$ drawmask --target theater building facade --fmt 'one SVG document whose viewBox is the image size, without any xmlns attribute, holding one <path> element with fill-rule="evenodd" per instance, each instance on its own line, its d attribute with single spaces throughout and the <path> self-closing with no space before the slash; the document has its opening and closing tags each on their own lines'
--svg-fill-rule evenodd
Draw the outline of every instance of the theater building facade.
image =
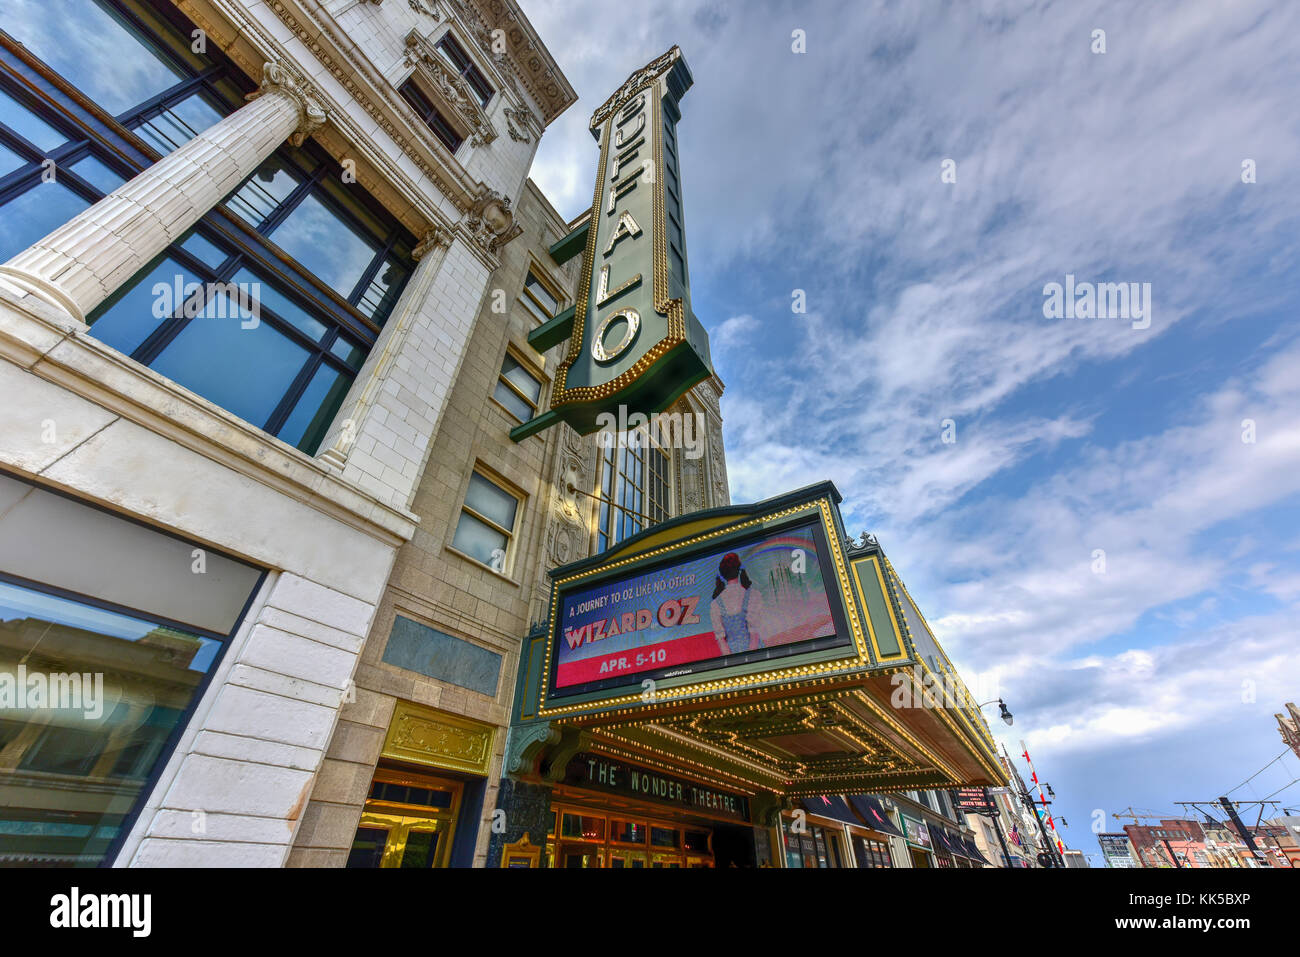
<svg viewBox="0 0 1300 957">
<path fill-rule="evenodd" d="M 953 820 L 951 835 L 916 820 L 927 856 L 899 861 L 890 841 L 908 836 L 906 815 L 886 795 L 1001 781 L 990 734 L 958 678 L 944 686 L 957 695 L 935 693 L 937 675 L 953 674 L 946 658 L 875 540 L 847 537 L 838 512 L 839 492 L 828 482 L 751 505 L 721 505 L 663 521 L 592 557 L 554 568 L 547 620 L 523 644 L 498 803 L 502 824 L 490 843 L 489 865 L 577 867 L 795 867 L 968 866 L 979 856 Z"/>
<path fill-rule="evenodd" d="M 386 694 L 476 721 L 505 706 L 484 664 L 528 615 L 530 550 L 543 532 L 544 476 L 560 437 L 535 438 L 501 457 L 473 437 L 495 422 L 503 433 L 544 399 L 551 366 L 516 333 L 561 308 L 568 280 L 551 264 L 523 264 L 564 226 L 526 180 L 540 137 L 576 94 L 514 0 L 269 0 L 13 0 L 0 23 L 0 645 L 0 864 L 101 866 L 280 865 L 321 860 L 334 807 L 362 807 L 376 770 L 354 783 L 345 759 L 384 751 Z M 421 630 L 435 625 L 474 646 L 442 700 L 417 685 Z M 419 513 L 416 497 L 452 496 L 483 522 L 458 537 Z M 441 592 L 407 546 L 468 557 Z M 472 410 L 454 389 L 461 371 L 492 371 Z M 478 566 L 490 529 L 509 539 L 500 573 Z M 459 767 L 492 768 L 465 740 L 453 747 Z M 374 631 L 399 634 L 396 648 L 366 651 Z M 437 442 L 455 448 L 451 477 L 433 452 Z M 488 314 L 493 335 L 473 335 Z"/>
<path fill-rule="evenodd" d="M 0 524 L 0 865 L 510 867 L 878 866 L 907 832 L 890 793 L 1001 782 L 987 726 L 876 541 L 844 532 L 837 489 L 825 482 L 751 505 L 730 504 L 719 397 L 703 323 L 692 313 L 677 127 L 692 77 L 676 47 L 637 71 L 592 114 L 593 207 L 567 223 L 527 176 L 541 135 L 577 96 L 516 0 L 15 0 L 0 29 Z"/>
</svg>

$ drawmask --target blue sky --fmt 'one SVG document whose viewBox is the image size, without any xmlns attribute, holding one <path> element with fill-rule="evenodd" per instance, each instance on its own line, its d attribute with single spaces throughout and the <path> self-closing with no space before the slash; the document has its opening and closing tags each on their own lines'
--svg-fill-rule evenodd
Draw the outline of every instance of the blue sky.
<svg viewBox="0 0 1300 957">
<path fill-rule="evenodd" d="M 723 398 L 732 499 L 748 502 L 829 477 L 840 487 L 847 526 L 874 531 L 964 677 L 983 698 L 1002 694 L 1018 717 L 1014 729 L 992 722 L 1013 755 L 1025 739 L 1041 775 L 1056 788 L 1072 845 L 1096 853 L 1090 821 L 1131 805 L 1174 813 L 1175 801 L 1217 798 L 1283 751 L 1272 715 L 1300 695 L 1300 336 L 1296 237 L 1300 228 L 1300 4 L 1248 2 L 701 3 L 670 0 L 646 5 L 534 0 L 525 9 L 581 98 L 544 136 L 532 176 L 567 218 L 589 203 L 596 156 L 588 116 L 634 70 L 677 42 L 695 75 L 679 131 L 694 309 L 710 330 Z M 1072 274 L 1080 281 L 1151 283 L 1150 328 L 1121 319 L 1045 319 L 1043 286 Z M 1300 777 L 1300 762 L 1289 754 L 1231 796 L 1258 799 Z M 806 290 L 807 313 L 791 313 L 794 289 Z M 943 160 L 956 162 L 956 184 L 940 181 Z M 792 53 L 792 30 L 806 31 L 806 53 Z M 1277 798 L 1300 808 L 1300 783 Z M 1092 53 L 1095 29 L 1105 30 L 1106 53 Z M 1256 183 L 1242 183 L 1243 161 L 1254 161 Z M 955 423 L 956 441 L 943 442 L 943 421 Z"/>
</svg>

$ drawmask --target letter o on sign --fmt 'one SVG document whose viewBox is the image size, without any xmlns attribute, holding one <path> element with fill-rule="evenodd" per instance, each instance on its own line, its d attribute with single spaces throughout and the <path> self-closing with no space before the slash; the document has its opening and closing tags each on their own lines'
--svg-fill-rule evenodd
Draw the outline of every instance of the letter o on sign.
<svg viewBox="0 0 1300 957">
<path fill-rule="evenodd" d="M 597 362 L 611 362 L 630 347 L 639 332 L 640 320 L 639 314 L 634 308 L 625 308 L 612 313 L 601 322 L 594 335 L 591 346 L 591 352 Z M 623 337 L 614 348 L 606 349 L 604 342 L 605 335 L 613 322 L 621 318 L 627 321 Z"/>
</svg>

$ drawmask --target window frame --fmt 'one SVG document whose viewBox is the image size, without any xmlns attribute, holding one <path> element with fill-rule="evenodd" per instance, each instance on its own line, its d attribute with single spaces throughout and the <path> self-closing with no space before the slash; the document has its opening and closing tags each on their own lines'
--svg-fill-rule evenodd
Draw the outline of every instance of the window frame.
<svg viewBox="0 0 1300 957">
<path fill-rule="evenodd" d="M 608 446 L 598 444 L 599 451 L 594 508 L 593 555 L 604 552 L 637 534 L 672 518 L 672 487 L 673 457 L 671 450 L 658 447 L 646 437 L 640 438 L 640 449 L 635 448 L 626 433 L 617 433 Z M 651 476 L 656 472 L 649 465 L 653 454 L 664 458 L 663 474 L 664 478 L 662 516 L 649 512 Z M 634 463 L 640 468 L 632 498 L 637 507 L 629 509 L 627 492 L 618 490 L 619 481 L 631 482 L 626 465 L 636 452 L 641 457 Z M 606 475 L 610 478 L 606 491 Z"/>
<path fill-rule="evenodd" d="M 230 196 L 204 213 L 195 226 L 119 288 L 91 315 L 96 319 L 168 257 L 205 282 L 226 282 L 241 268 L 248 268 L 327 328 L 320 340 L 312 340 L 291 324 L 271 316 L 269 324 L 309 353 L 266 420 L 250 423 L 273 436 L 286 424 L 323 365 L 353 382 L 416 268 L 411 252 L 416 240 L 394 215 L 361 187 L 342 182 L 342 167 L 321 146 L 308 140 L 302 147 L 281 146 L 265 161 L 282 163 L 298 180 L 297 185 L 259 223 L 251 224 L 229 206 Z M 0 177 L 0 208 L 39 185 L 43 160 L 54 159 L 59 183 L 89 207 L 107 194 L 71 168 L 89 155 L 126 181 L 156 163 L 162 155 L 140 128 L 174 105 L 200 92 L 220 116 L 229 116 L 257 86 L 214 45 L 201 56 L 206 66 L 181 53 L 193 25 L 177 9 L 147 0 L 138 3 L 147 23 L 126 0 L 104 0 L 104 5 L 127 20 L 149 46 L 166 57 L 183 75 L 174 85 L 114 116 L 88 99 L 58 73 L 7 34 L 0 38 L 0 87 L 33 116 L 52 127 L 66 139 L 46 153 L 14 131 L 0 131 L 0 142 L 19 156 L 24 165 Z M 273 233 L 310 196 L 323 205 L 329 214 L 364 237 L 375 252 L 350 291 L 337 292 L 276 244 Z M 130 356 L 148 367 L 189 322 L 176 314 L 160 319 Z M 228 256 L 219 268 L 202 264 L 179 245 L 195 232 L 226 250 Z M 394 261 L 405 274 L 375 300 L 371 286 Z M 313 455 L 321 437 L 309 428 L 295 445 Z M 346 361 L 334 350 L 342 338 L 355 351 Z M 256 171 L 229 194 L 234 196 L 257 175 Z M 374 316 L 362 311 L 375 301 Z"/>
<path fill-rule="evenodd" d="M 439 104 L 439 98 L 432 95 L 417 66 L 396 88 L 400 98 L 419 120 L 454 157 L 469 136 L 463 124 L 459 125 L 449 118 Z M 437 117 L 446 128 L 446 133 L 455 138 L 454 144 L 449 141 L 434 123 L 430 121 L 429 114 Z M 415 97 L 424 103 L 415 102 Z"/>
<path fill-rule="evenodd" d="M 433 45 L 435 51 L 447 65 L 453 68 L 456 74 L 475 97 L 476 101 L 481 109 L 486 111 L 499 92 L 497 86 L 490 81 L 473 56 L 449 27 Z M 458 65 L 455 60 L 456 53 L 465 61 L 463 66 Z M 479 85 L 486 88 L 487 94 L 485 99 Z M 451 53 L 443 52 L 450 49 Z M 474 77 L 478 80 L 476 84 Z"/>
<path fill-rule="evenodd" d="M 0 581 L 117 614 L 122 614 L 217 641 L 219 646 L 210 666 L 195 686 L 191 700 L 160 747 L 150 773 L 142 780 L 138 797 L 122 815 L 117 834 L 105 849 L 99 868 L 113 867 L 125 843 L 133 831 L 198 710 L 232 646 L 248 619 L 249 612 L 266 585 L 268 571 L 262 568 L 228 634 L 223 635 L 201 627 L 56 586 L 0 571 Z M 138 526 L 188 544 L 193 544 L 190 539 L 109 510 L 93 502 L 44 485 L 28 482 L 33 486 L 79 504 L 88 506 L 131 525 Z M 244 560 L 219 550 L 211 551 L 246 565 Z M 0 470 L 0 474 L 27 482 L 26 478 Z"/>
<path fill-rule="evenodd" d="M 527 500 L 526 494 L 481 462 L 475 462 L 474 466 L 470 469 L 460 496 L 460 503 L 456 511 L 455 521 L 450 523 L 445 547 L 454 554 L 495 575 L 517 585 L 512 575 L 515 558 L 518 550 L 515 546 L 520 533 L 516 531 L 520 526 Z M 505 553 L 501 569 L 497 569 L 455 546 L 454 541 L 464 514 L 506 536 Z M 467 499 L 473 475 L 477 475 L 499 490 L 511 496 L 517 503 L 512 529 L 506 529 L 468 504 Z"/>
<path fill-rule="evenodd" d="M 512 345 L 508 344 L 503 355 L 501 367 L 489 398 L 513 419 L 521 423 L 531 421 L 541 409 L 546 396 L 546 389 L 549 379 L 519 353 Z M 538 396 L 535 400 L 528 397 L 512 382 L 505 375 L 505 361 L 512 358 L 525 374 L 538 383 Z M 503 383 L 508 390 L 530 406 L 533 412 L 528 419 L 520 420 L 516 414 L 496 397 L 496 387 Z"/>
<path fill-rule="evenodd" d="M 537 328 L 543 325 L 565 311 L 567 298 L 559 289 L 559 285 L 550 277 L 542 266 L 530 254 L 529 263 L 520 292 L 519 299 Z M 530 290 L 528 281 L 530 277 L 556 300 L 555 310 L 552 314 L 546 305 Z M 541 320 L 528 306 L 529 301 L 547 318 Z"/>
</svg>

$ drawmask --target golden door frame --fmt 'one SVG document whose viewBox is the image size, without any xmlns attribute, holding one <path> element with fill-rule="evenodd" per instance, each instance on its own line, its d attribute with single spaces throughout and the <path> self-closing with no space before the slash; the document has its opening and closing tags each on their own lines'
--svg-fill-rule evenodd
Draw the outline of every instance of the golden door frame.
<svg viewBox="0 0 1300 957">
<path fill-rule="evenodd" d="M 380 868 L 400 868 L 411 834 L 435 832 L 439 835 L 431 868 L 447 868 L 449 864 L 455 829 L 461 808 L 464 784 L 456 780 L 433 775 L 378 768 L 373 781 L 418 786 L 432 786 L 451 792 L 452 798 L 449 808 L 436 808 L 404 804 L 367 798 L 358 826 L 386 830 L 388 834 Z"/>
</svg>

